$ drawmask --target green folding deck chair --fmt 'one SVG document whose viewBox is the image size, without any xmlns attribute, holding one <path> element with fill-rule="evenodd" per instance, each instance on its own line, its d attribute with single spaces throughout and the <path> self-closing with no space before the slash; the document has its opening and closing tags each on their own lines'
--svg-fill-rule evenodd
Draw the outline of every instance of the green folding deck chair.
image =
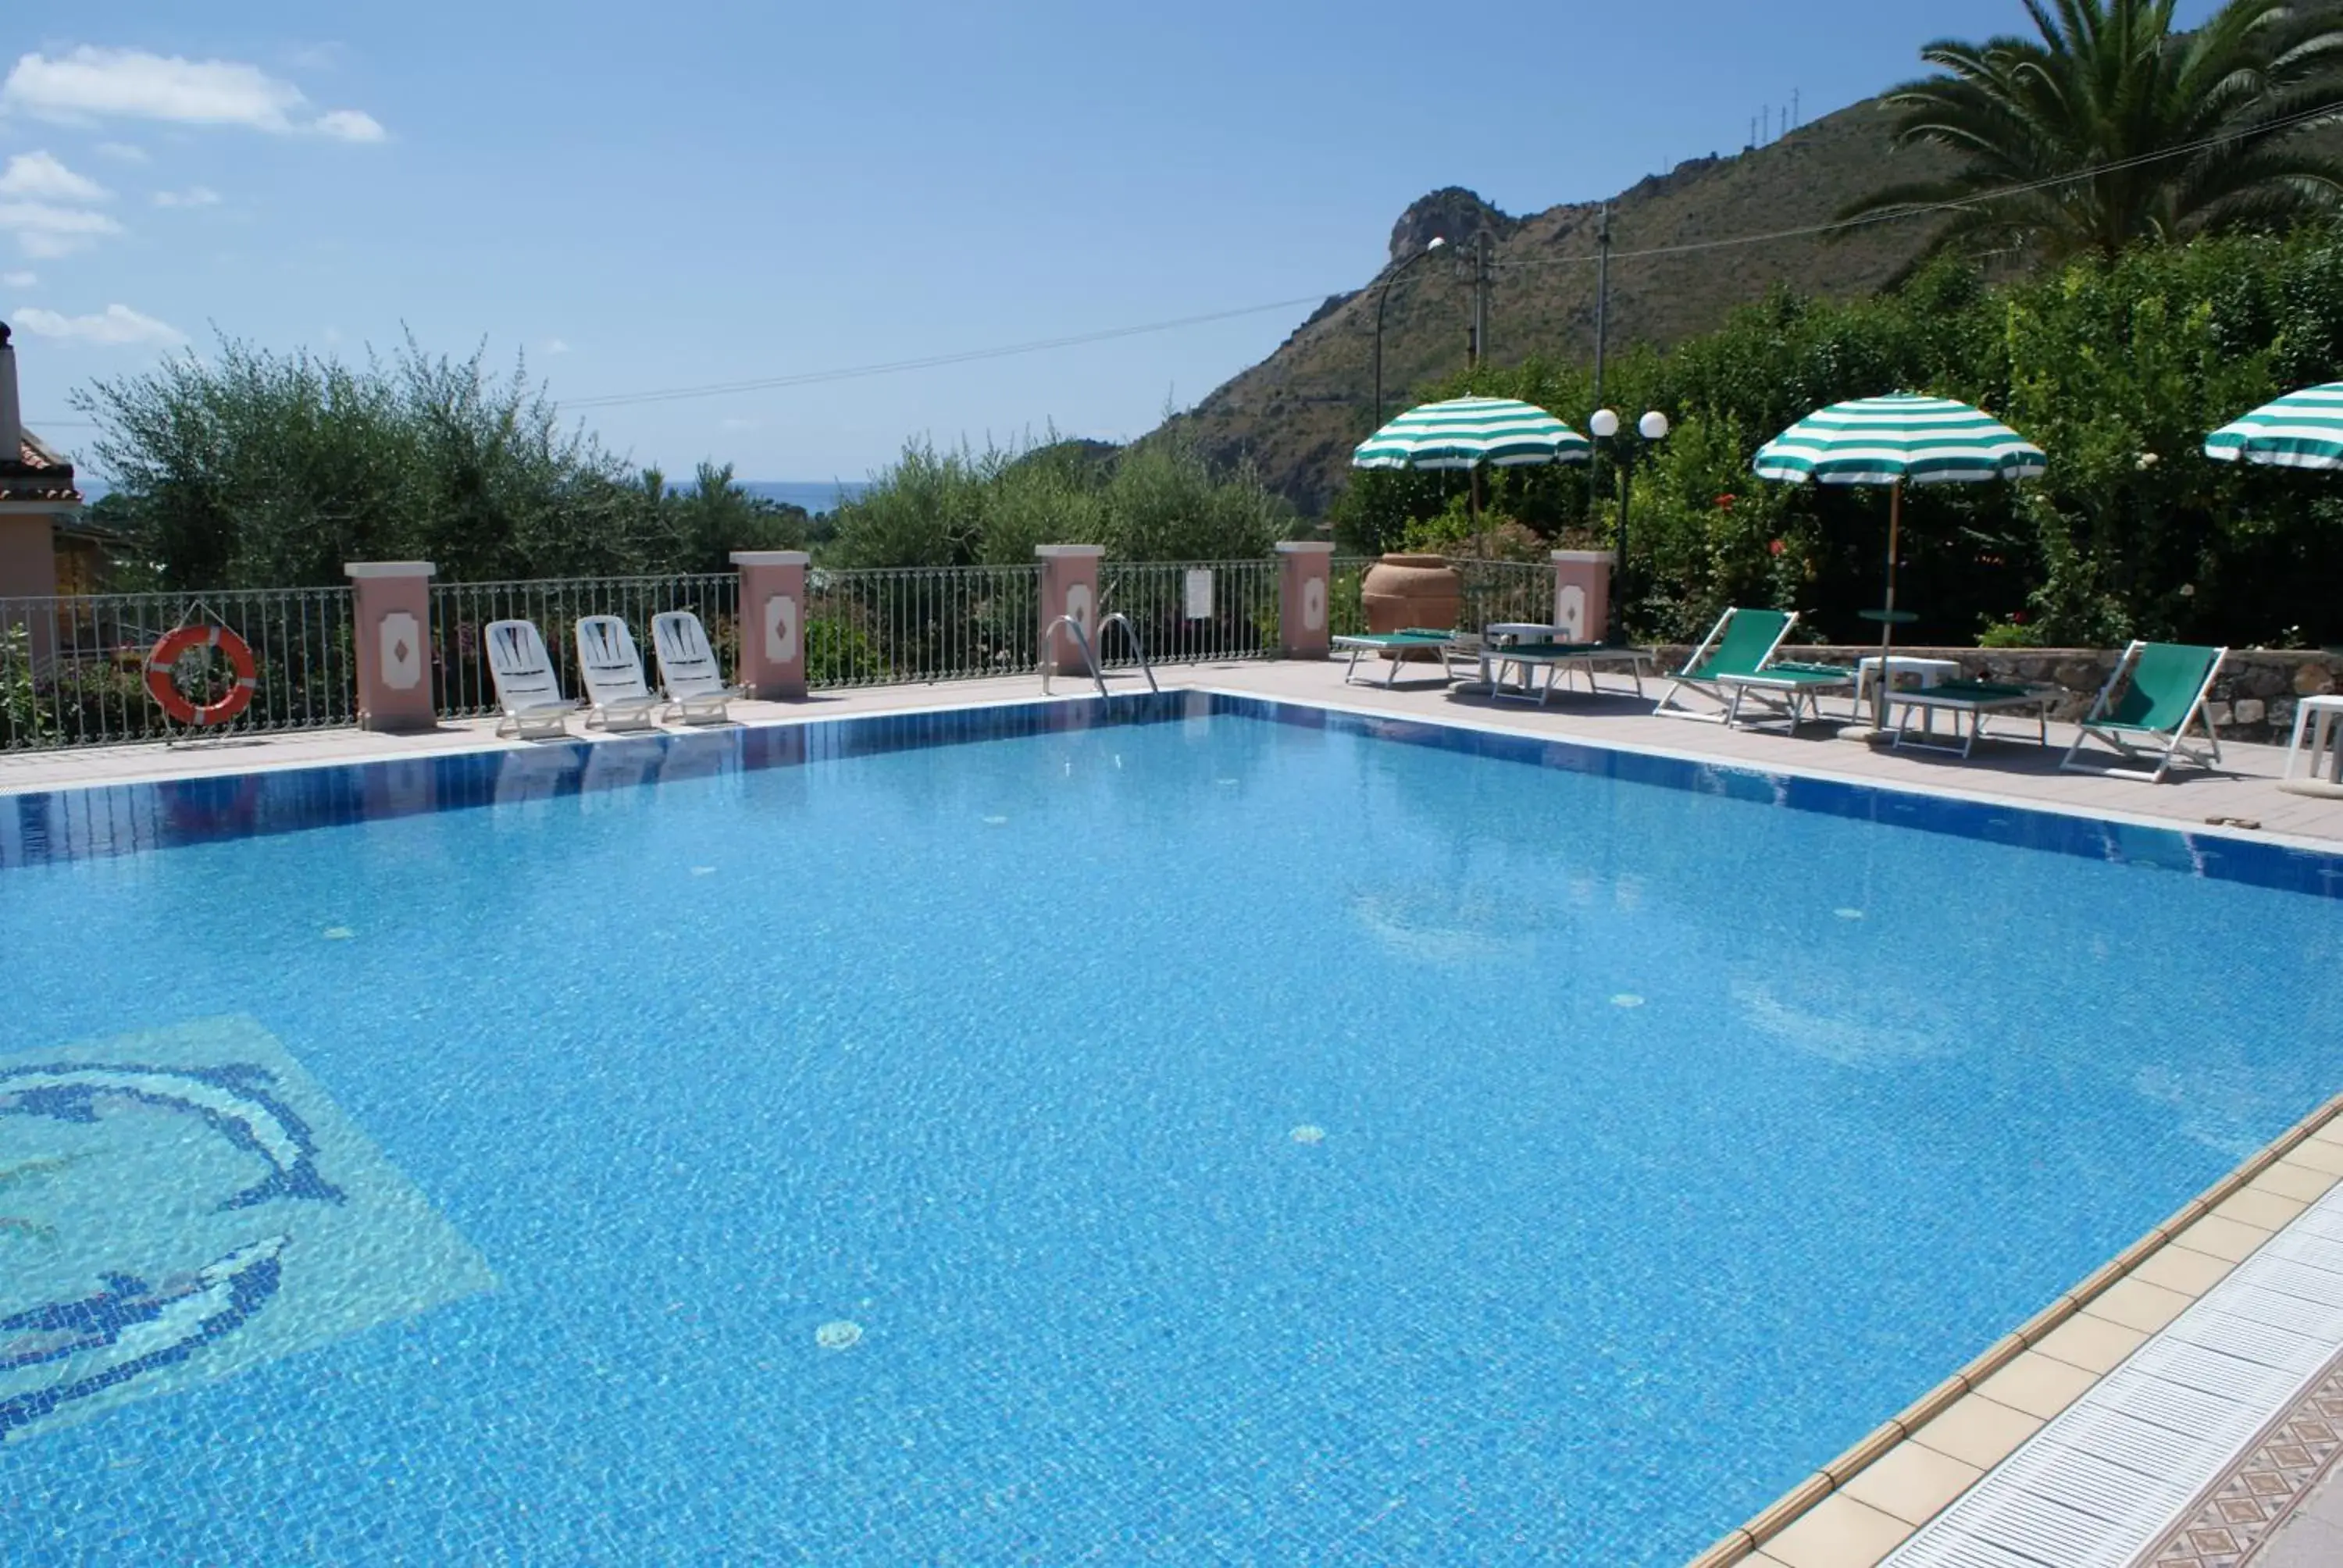
<svg viewBox="0 0 2343 1568">
<path fill-rule="evenodd" d="M 1654 709 L 1654 715 L 1724 723 L 1735 699 L 1721 684 L 1725 676 L 1753 676 L 1765 668 L 1798 618 L 1794 611 L 1729 608 L 1674 676 Z M 1677 693 L 1687 687 L 1717 703 L 1718 711 L 1706 711 L 1676 702 Z"/>
<path fill-rule="evenodd" d="M 2218 738 L 2205 708 L 2228 649 L 2223 648 L 2133 641 L 2081 723 L 2081 729 L 2061 763 L 2061 769 L 2155 782 L 2163 782 L 2176 760 L 2183 758 L 2207 769 L 2220 764 Z M 2094 768 L 2077 765 L 2077 756 L 2093 738 L 2114 749 L 2125 760 L 2153 762 L 2153 768 Z M 2190 730 L 2201 725 L 2205 746 L 2189 745 Z"/>
</svg>

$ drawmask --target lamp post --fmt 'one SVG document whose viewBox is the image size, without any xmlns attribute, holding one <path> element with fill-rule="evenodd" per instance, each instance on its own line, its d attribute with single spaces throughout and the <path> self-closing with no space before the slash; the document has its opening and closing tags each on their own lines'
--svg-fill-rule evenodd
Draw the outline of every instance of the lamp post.
<svg viewBox="0 0 2343 1568">
<path fill-rule="evenodd" d="M 1617 562 L 1614 573 L 1616 588 L 1614 598 L 1618 608 L 1618 618 L 1624 624 L 1627 603 L 1629 518 L 1634 465 L 1631 458 L 1615 464 L 1620 475 L 1620 498 L 1616 534 Z M 1667 437 L 1672 425 L 1664 414 L 1655 410 L 1646 412 L 1637 422 L 1636 432 L 1644 444 L 1654 444 Z M 1600 408 L 1589 418 L 1589 430 L 1598 443 L 1614 438 L 1622 433 L 1619 415 L 1608 408 Z"/>
<path fill-rule="evenodd" d="M 1373 341 L 1373 429 L 1380 430 L 1383 422 L 1383 338 L 1385 307 L 1392 286 L 1411 266 L 1445 246 L 1444 237 L 1433 236 L 1424 248 L 1388 269 L 1378 293 Z"/>
</svg>

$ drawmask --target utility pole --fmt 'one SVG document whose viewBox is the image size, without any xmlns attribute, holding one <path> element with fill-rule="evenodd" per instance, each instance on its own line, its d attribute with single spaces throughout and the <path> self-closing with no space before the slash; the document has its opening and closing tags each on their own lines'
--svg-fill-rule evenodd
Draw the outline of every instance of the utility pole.
<svg viewBox="0 0 2343 1568">
<path fill-rule="evenodd" d="M 1611 205 L 1607 200 L 1602 206 L 1597 220 L 1596 238 L 1598 257 L 1594 365 L 1594 400 L 1597 407 L 1603 407 L 1607 343 L 1608 267 L 1612 246 L 1611 223 Z"/>
<path fill-rule="evenodd" d="M 1794 129 L 1803 123 L 1800 117 L 1801 106 L 1801 94 L 1799 89 L 1794 88 L 1791 110 L 1791 126 Z"/>
<path fill-rule="evenodd" d="M 1473 305 L 1468 347 L 1468 369 L 1478 370 L 1486 356 L 1490 291 L 1493 281 L 1491 238 L 1485 227 L 1475 236 L 1473 265 Z"/>
<path fill-rule="evenodd" d="M 1595 409 L 1605 407 L 1604 395 L 1607 334 L 1608 269 L 1612 245 L 1610 202 L 1604 202 L 1597 219 L 1596 239 L 1598 249 L 1593 405 Z M 1602 456 L 1602 443 L 1596 442 L 1590 456 L 1587 493 L 1590 519 L 1595 494 L 1595 467 Z"/>
</svg>

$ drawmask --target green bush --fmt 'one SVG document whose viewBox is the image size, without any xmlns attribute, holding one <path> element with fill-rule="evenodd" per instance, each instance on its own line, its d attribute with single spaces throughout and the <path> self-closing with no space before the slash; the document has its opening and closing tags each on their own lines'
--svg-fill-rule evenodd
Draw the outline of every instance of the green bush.
<svg viewBox="0 0 2343 1568">
<path fill-rule="evenodd" d="M 181 355 L 142 375 L 98 382 L 75 400 L 100 427 L 94 455 L 113 481 L 104 520 L 130 537 L 139 588 L 338 585 L 348 559 L 430 558 L 448 580 L 725 569 L 730 549 L 802 545 L 806 514 L 745 494 L 727 468 L 702 464 L 691 488 L 671 489 L 656 470 L 635 474 L 583 432 L 561 427 L 555 407 L 522 368 L 498 377 L 482 363 L 428 357 L 410 340 L 397 359 L 357 366 L 223 339 L 209 357 Z"/>
<path fill-rule="evenodd" d="M 863 495 L 837 512 L 833 538 L 820 551 L 822 564 L 840 568 L 1031 564 L 1036 544 L 1102 544 L 1114 559 L 1181 560 L 1253 558 L 1262 555 L 1295 527 L 1291 507 L 1266 488 L 1249 465 L 1215 471 L 1184 435 L 1170 432 L 1121 450 L 1051 437 L 1027 447 L 938 451 L 928 440 L 910 441 L 894 464 L 875 476 Z"/>
</svg>

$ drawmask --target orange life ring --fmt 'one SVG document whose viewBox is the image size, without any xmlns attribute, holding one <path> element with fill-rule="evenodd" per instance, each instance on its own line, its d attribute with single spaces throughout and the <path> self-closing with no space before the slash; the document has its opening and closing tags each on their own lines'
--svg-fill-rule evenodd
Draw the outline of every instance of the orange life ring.
<svg viewBox="0 0 2343 1568">
<path fill-rule="evenodd" d="M 256 667 L 248 645 L 234 632 L 217 626 L 186 626 L 166 634 L 155 645 L 145 664 L 146 683 L 151 695 L 172 720 L 197 727 L 226 723 L 250 705 L 256 685 Z M 225 695 L 207 706 L 198 708 L 176 687 L 174 669 L 179 658 L 194 648 L 216 647 L 228 658 L 237 679 Z"/>
</svg>

